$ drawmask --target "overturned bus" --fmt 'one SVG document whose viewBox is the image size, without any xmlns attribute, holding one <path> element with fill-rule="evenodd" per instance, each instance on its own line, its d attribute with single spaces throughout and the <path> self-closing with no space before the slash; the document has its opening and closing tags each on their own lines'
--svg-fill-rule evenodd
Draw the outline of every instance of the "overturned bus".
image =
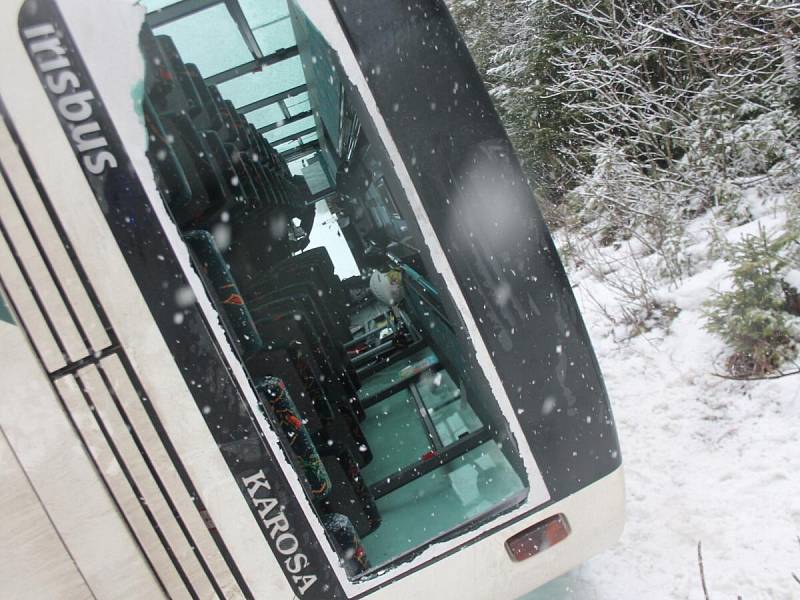
<svg viewBox="0 0 800 600">
<path fill-rule="evenodd" d="M 7 395 L 0 409 L 5 489 L 2 506 L 11 521 L 28 523 L 30 536 L 4 525 L 0 545 L 14 549 L 0 569 L 13 597 L 472 598 L 517 598 L 612 544 L 624 519 L 622 467 L 615 427 L 599 367 L 551 237 L 469 54 L 441 0 L 382 1 L 346 0 L 14 0 L 1 8 L 0 151 L 0 335 Z"/>
</svg>

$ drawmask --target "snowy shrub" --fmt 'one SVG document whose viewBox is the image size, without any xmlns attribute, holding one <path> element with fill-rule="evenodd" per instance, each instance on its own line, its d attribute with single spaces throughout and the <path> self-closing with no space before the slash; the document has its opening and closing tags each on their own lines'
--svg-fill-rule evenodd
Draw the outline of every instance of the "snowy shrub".
<svg viewBox="0 0 800 600">
<path fill-rule="evenodd" d="M 796 355 L 797 332 L 793 317 L 788 313 L 782 285 L 781 272 L 787 267 L 786 250 L 792 238 L 786 235 L 772 240 L 761 227 L 758 234 L 745 236 L 741 241 L 731 247 L 728 259 L 732 267 L 732 290 L 718 293 L 706 303 L 707 329 L 721 336 L 734 350 L 727 363 L 729 371 L 736 376 L 761 376 L 779 368 L 783 363 Z"/>
<path fill-rule="evenodd" d="M 786 259 L 787 267 L 783 273 L 781 282 L 786 302 L 786 310 L 793 315 L 800 316 L 800 193 L 795 193 L 790 200 L 790 210 L 785 230 L 786 246 Z"/>
<path fill-rule="evenodd" d="M 634 223 L 636 214 L 641 211 L 639 205 L 646 200 L 636 186 L 636 182 L 639 177 L 635 165 L 631 164 L 619 149 L 610 144 L 596 147 L 593 153 L 595 165 L 592 173 L 582 185 L 569 192 L 565 198 L 568 211 L 578 217 L 582 223 L 593 225 L 592 229 L 600 233 L 600 245 L 608 245 L 616 240 L 629 238 L 627 234 Z"/>
<path fill-rule="evenodd" d="M 734 133 L 732 157 L 736 162 L 736 170 L 744 175 L 757 174 L 765 174 L 776 164 L 786 158 L 789 145 L 787 138 L 791 129 L 793 119 L 784 111 L 773 111 L 766 114 L 761 115 L 737 128 Z"/>
<path fill-rule="evenodd" d="M 714 187 L 713 194 L 713 200 L 714 206 L 721 207 L 720 214 L 727 222 L 740 225 L 751 221 L 753 217 L 747 205 L 742 202 L 743 198 L 742 189 L 729 179 L 723 179 Z"/>
<path fill-rule="evenodd" d="M 560 204 L 567 192 L 596 178 L 597 146 L 620 152 L 638 174 L 680 183 L 704 201 L 687 209 L 694 214 L 737 198 L 719 194 L 718 182 L 755 174 L 782 176 L 772 170 L 782 164 L 791 172 L 790 155 L 797 152 L 800 93 L 800 4 L 753 0 L 657 0 L 641 3 L 610 3 L 591 0 L 447 0 L 494 95 L 495 102 L 530 178 L 552 204 Z"/>
<path fill-rule="evenodd" d="M 674 283 L 681 280 L 689 267 L 684 247 L 687 189 L 680 181 L 646 172 L 638 165 L 627 158 L 620 148 L 611 143 L 595 147 L 594 154 L 595 167 L 584 183 L 568 193 L 562 205 L 573 218 L 565 217 L 561 223 L 585 235 L 591 235 L 599 246 L 618 246 L 624 242 L 634 242 L 642 256 L 652 256 L 652 275 L 667 279 Z"/>
<path fill-rule="evenodd" d="M 800 121 L 786 109 L 777 109 L 755 114 L 748 110 L 746 118 L 727 107 L 718 98 L 710 99 L 704 94 L 699 94 L 695 102 L 709 105 L 697 110 L 698 116 L 687 129 L 687 138 L 690 142 L 686 157 L 686 164 L 691 168 L 682 170 L 689 176 L 695 178 L 699 186 L 709 185 L 714 205 L 723 204 L 713 196 L 719 182 L 762 175 L 778 175 L 789 167 L 796 173 L 796 159 L 799 143 Z"/>
<path fill-rule="evenodd" d="M 568 230 L 561 230 L 558 235 L 559 249 L 569 257 L 571 267 L 584 270 L 596 279 L 603 282 L 603 286 L 609 295 L 602 299 L 596 298 L 586 290 L 588 299 L 614 327 L 614 334 L 617 339 L 629 339 L 656 329 L 667 330 L 680 311 L 673 301 L 663 293 L 663 262 L 660 255 L 654 253 L 637 239 L 616 243 L 611 246 L 602 247 L 596 237 L 575 236 Z"/>
</svg>

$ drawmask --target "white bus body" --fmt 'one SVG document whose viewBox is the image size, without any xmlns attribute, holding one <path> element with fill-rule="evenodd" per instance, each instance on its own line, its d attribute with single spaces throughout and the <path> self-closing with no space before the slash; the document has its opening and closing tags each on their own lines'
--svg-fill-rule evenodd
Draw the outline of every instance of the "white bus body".
<svg viewBox="0 0 800 600">
<path fill-rule="evenodd" d="M 480 106 L 481 127 L 500 127 L 442 2 L 411 2 L 407 24 L 392 19 L 388 1 L 383 22 L 395 23 L 400 33 L 365 21 L 370 3 L 311 0 L 276 2 L 295 38 L 293 49 L 257 56 L 257 68 L 202 73 L 206 83 L 235 93 L 232 84 L 293 59 L 303 68 L 308 119 L 314 132 L 285 143 L 276 131 L 295 120 L 285 92 L 261 94 L 280 106 L 286 117 L 260 128 L 294 172 L 262 178 L 271 186 L 304 174 L 307 186 L 322 162 L 330 188 L 308 195 L 307 205 L 327 201 L 362 273 L 375 257 L 402 275 L 406 303 L 380 314 L 406 323 L 412 349 L 382 341 L 359 346 L 371 329 L 357 322 L 349 300 L 347 364 L 357 388 L 420 349 L 423 359 L 399 371 L 405 379 L 369 398 L 358 388 L 365 415 L 360 417 L 374 462 L 355 456 L 355 484 L 367 482 L 374 522 L 336 498 L 343 480 L 324 459 L 334 494 L 319 500 L 257 383 L 276 363 L 258 372 L 210 288 L 214 273 L 202 271 L 190 231 L 212 232 L 217 244 L 230 210 L 181 222 L 172 191 L 147 160 L 154 119 L 185 118 L 163 108 L 151 117 L 148 54 L 139 47 L 141 25 L 170 33 L 184 63 L 195 49 L 179 26 L 203 11 L 226 11 L 251 52 L 258 46 L 256 14 L 244 1 L 183 0 L 147 11 L 124 0 L 12 0 L 0 8 L 0 295 L 0 352 L 5 393 L 0 406 L 3 523 L 0 527 L 0 596 L 11 598 L 433 598 L 467 600 L 518 598 L 616 542 L 623 525 L 624 485 L 618 446 L 601 376 L 557 256 L 503 132 L 472 148 L 473 172 L 455 172 L 446 152 L 464 150 L 459 140 L 407 143 L 402 103 L 437 87 L 422 66 L 415 81 L 383 80 L 369 60 L 381 45 L 407 61 L 416 52 L 441 53 L 430 40 L 455 38 L 454 72 L 466 74 L 460 86 L 444 82 L 457 101 L 404 116 L 422 128 Z M 390 427 L 376 408 L 401 393 L 418 402 L 423 454 L 378 477 L 376 464 L 387 459 L 376 427 Z M 391 197 L 400 226 L 355 230 L 359 199 L 348 177 L 363 164 L 379 170 L 363 199 Z M 516 259 L 519 243 L 501 250 L 508 281 L 486 276 L 466 252 L 464 230 L 481 239 L 506 209 L 506 229 L 471 248 L 494 261 L 497 245 L 518 238 L 526 242 L 532 259 Z M 462 408 L 438 422 L 426 395 L 427 376 L 452 382 Z M 353 550 L 336 539 L 325 518 L 345 513 L 358 533 L 361 564 L 353 567 Z M 411 513 L 414 504 L 433 503 L 441 481 L 459 504 L 452 515 Z M 479 186 L 434 208 L 437 168 L 445 182 Z M 429 289 L 436 298 L 420 314 L 441 311 L 440 320 L 421 324 L 409 304 Z M 234 101 L 238 122 L 253 125 L 257 111 Z M 295 229 L 285 257 L 302 256 L 303 232 Z M 332 88 L 338 95 L 336 126 L 325 115 Z M 413 444 L 396 431 L 393 453 L 402 454 Z M 480 186 L 487 176 L 500 193 L 489 201 Z M 243 276 L 235 268 L 235 248 L 225 255 L 241 288 Z M 314 70 L 324 56 L 331 74 L 315 79 Z M 496 308 L 480 309 L 480 298 L 499 296 Z M 322 428 L 310 437 L 318 447 L 332 429 Z M 241 469 L 253 443 L 260 459 Z M 373 363 L 357 355 L 385 348 Z M 328 240 L 340 283 L 340 256 Z M 391 72 L 391 52 L 375 61 Z M 442 342 L 442 322 L 455 332 Z M 528 538 L 515 545 L 508 540 L 527 531 Z M 311 432 L 313 417 L 302 413 L 302 422 Z M 178 75 L 157 73 L 170 86 Z M 455 93 L 471 86 L 476 98 Z M 189 160 L 175 148 L 178 166 Z"/>
</svg>

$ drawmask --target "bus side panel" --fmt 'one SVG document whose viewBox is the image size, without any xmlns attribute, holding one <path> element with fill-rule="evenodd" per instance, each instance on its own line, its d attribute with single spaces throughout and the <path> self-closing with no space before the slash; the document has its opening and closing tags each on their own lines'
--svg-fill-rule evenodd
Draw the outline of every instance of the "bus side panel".
<svg viewBox="0 0 800 600">
<path fill-rule="evenodd" d="M 72 598 L 165 597 L 163 591 L 94 467 L 23 333 L 23 326 L 0 322 L 0 356 L 5 394 L 0 406 L 0 445 L 2 453 L 0 479 L 0 509 L 3 513 L 0 556 L 0 596 L 11 598 Z M 4 190 L 0 194 L 0 203 L 9 200 Z"/>
<path fill-rule="evenodd" d="M 84 273 L 73 248 L 53 216 L 49 197 L 27 158 L 25 147 L 4 127 L 0 127 L 0 155 L 2 159 L 3 195 L 0 212 L 4 240 L 0 244 L 0 256 L 4 284 L 47 374 L 83 442 L 89 444 L 91 457 L 102 474 L 112 498 L 127 521 L 170 594 L 183 597 L 188 586 L 214 594 L 214 586 L 209 579 L 224 579 L 218 588 L 239 590 L 235 582 L 224 583 L 225 569 L 212 550 L 215 546 L 196 504 L 187 491 L 145 411 L 144 394 L 133 385 L 131 365 L 122 366 L 121 359 L 128 361 Z M 80 343 L 73 361 L 65 349 L 63 331 L 76 332 Z M 61 355 L 61 362 L 48 361 L 41 348 Z M 80 188 L 75 186 L 69 198 L 75 199 Z M 206 578 L 204 569 L 217 573 Z M 12 125 L 9 115 L 4 115 L 7 125 Z M 96 373 L 85 370 L 94 364 Z"/>
<path fill-rule="evenodd" d="M 54 527 L 8 442 L 3 433 L 0 438 L 0 507 L 4 518 L 0 520 L 0 576 L 2 596 L 16 598 L 35 597 L 64 598 L 90 598 L 92 593 L 59 537 L 59 533 Z M 8 325 L 0 323 L 0 330 L 7 329 Z M 5 337 L 4 331 L 0 337 Z"/>
</svg>

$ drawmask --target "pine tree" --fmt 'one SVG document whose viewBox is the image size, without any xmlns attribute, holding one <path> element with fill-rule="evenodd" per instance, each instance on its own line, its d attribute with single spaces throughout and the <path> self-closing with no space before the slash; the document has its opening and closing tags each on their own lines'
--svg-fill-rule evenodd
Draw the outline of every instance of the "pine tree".
<svg viewBox="0 0 800 600">
<path fill-rule="evenodd" d="M 780 273 L 787 261 L 782 252 L 791 240 L 786 235 L 772 240 L 761 227 L 758 234 L 746 236 L 731 248 L 729 259 L 732 265 L 733 286 L 731 290 L 719 293 L 707 303 L 707 330 L 720 335 L 735 351 L 728 361 L 729 370 L 735 375 L 748 376 L 760 376 L 779 368 L 783 362 L 793 357 L 796 352 L 796 343 L 790 325 Z"/>
</svg>

